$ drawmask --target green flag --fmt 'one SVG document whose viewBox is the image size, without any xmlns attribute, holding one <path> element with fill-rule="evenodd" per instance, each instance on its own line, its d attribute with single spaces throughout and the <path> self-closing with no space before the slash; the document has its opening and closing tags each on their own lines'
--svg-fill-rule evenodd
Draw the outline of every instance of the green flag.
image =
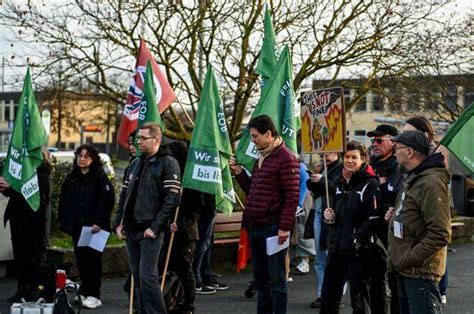
<svg viewBox="0 0 474 314">
<path fill-rule="evenodd" d="M 258 63 L 256 69 L 256 73 L 261 76 L 262 86 L 264 85 L 267 80 L 271 77 L 276 65 L 277 61 L 275 46 L 276 44 L 276 35 L 273 26 L 270 9 L 267 7 L 265 12 L 264 25 L 264 35 L 263 44 L 261 49 L 259 58 Z"/>
<path fill-rule="evenodd" d="M 7 155 L 4 164 L 3 171 L 3 175 L 5 179 L 14 190 L 22 194 L 30 206 L 34 211 L 38 210 L 40 203 L 40 197 L 38 181 L 36 169 L 43 163 L 42 146 L 47 144 L 47 136 L 43 126 L 39 110 L 32 88 L 30 72 L 28 68 L 16 116 L 15 122 Z"/>
<path fill-rule="evenodd" d="M 283 50 L 273 73 L 262 92 L 260 99 L 253 112 L 251 118 L 261 115 L 267 115 L 271 117 L 276 126 L 277 130 L 290 150 L 297 154 L 297 149 L 296 136 L 301 124 L 299 108 L 295 103 L 295 99 L 292 82 L 292 65 L 291 58 L 288 47 L 286 45 Z M 244 130 L 236 152 L 238 163 L 244 166 L 247 170 L 251 171 L 255 161 L 258 157 L 258 152 L 255 146 L 250 139 L 249 129 Z"/>
<path fill-rule="evenodd" d="M 474 173 L 474 147 L 472 139 L 474 132 L 474 103 L 471 103 L 468 107 L 455 123 L 451 126 L 449 130 L 443 138 L 440 143 L 446 147 L 456 156 L 459 161 L 469 169 L 471 173 Z"/>
<path fill-rule="evenodd" d="M 156 87 L 154 83 L 154 75 L 150 60 L 149 62 L 148 60 L 145 74 L 143 92 L 141 100 L 139 107 L 138 120 L 137 127 L 147 122 L 156 122 L 161 128 L 163 132 L 165 129 L 165 125 L 161 117 L 160 113 L 156 104 L 156 100 L 155 96 L 156 92 Z M 139 156 L 141 155 L 140 151 L 137 149 L 136 155 Z M 137 138 L 135 138 L 135 146 L 138 147 L 137 142 Z"/>
<path fill-rule="evenodd" d="M 226 121 L 223 109 L 223 105 L 219 95 L 217 82 L 211 66 L 209 64 L 200 99 L 195 125 L 193 132 L 182 184 L 183 187 L 189 188 L 216 195 L 216 206 L 219 211 L 226 213 L 232 212 L 235 196 L 228 162 L 232 153 Z"/>
</svg>

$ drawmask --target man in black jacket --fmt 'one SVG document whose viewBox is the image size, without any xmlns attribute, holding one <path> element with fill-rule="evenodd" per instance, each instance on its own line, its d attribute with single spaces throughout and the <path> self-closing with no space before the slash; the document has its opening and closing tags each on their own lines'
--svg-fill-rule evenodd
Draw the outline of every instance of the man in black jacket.
<svg viewBox="0 0 474 314">
<path fill-rule="evenodd" d="M 159 150 L 162 137 L 162 131 L 156 123 L 144 123 L 138 129 L 137 137 L 141 156 L 133 161 L 125 175 L 129 182 L 127 191 L 120 202 L 115 223 L 115 230 L 120 239 L 124 237 L 121 231 L 125 231 L 130 265 L 134 278 L 140 285 L 139 305 L 141 313 L 166 313 L 166 309 L 159 283 L 158 264 L 159 255 L 162 244 L 164 229 L 168 227 L 169 221 L 180 200 L 180 170 L 177 162 L 168 149 Z"/>
<path fill-rule="evenodd" d="M 384 213 L 394 205 L 396 197 L 403 183 L 403 175 L 396 159 L 393 148 L 394 144 L 390 138 L 399 134 L 396 128 L 389 125 L 383 124 L 378 126 L 375 130 L 368 132 L 367 136 L 372 138 L 371 140 L 374 154 L 371 158 L 370 164 L 379 178 L 381 194 L 381 204 L 378 205 Z M 371 309 L 373 313 L 388 313 L 388 309 L 386 299 L 386 276 L 387 268 L 386 264 L 387 254 L 387 242 L 388 224 L 385 222 L 378 225 L 379 229 L 375 230 L 377 237 L 370 248 L 370 253 L 368 261 L 368 266 L 370 277 L 370 289 Z M 391 313 L 398 313 L 398 302 L 396 284 L 396 278 L 392 278 L 393 274 L 389 274 L 389 283 L 392 295 L 391 301 Z"/>
</svg>

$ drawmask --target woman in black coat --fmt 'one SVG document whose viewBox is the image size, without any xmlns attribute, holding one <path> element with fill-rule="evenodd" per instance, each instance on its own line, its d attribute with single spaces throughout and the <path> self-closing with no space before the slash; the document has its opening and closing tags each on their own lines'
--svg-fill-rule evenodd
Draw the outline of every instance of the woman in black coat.
<svg viewBox="0 0 474 314">
<path fill-rule="evenodd" d="M 83 300 L 83 307 L 94 308 L 101 306 L 100 296 L 102 265 L 102 253 L 89 247 L 77 247 L 81 231 L 84 226 L 92 226 L 92 233 L 96 233 L 102 230 L 110 231 L 110 217 L 114 204 L 114 193 L 113 186 L 103 170 L 98 151 L 93 145 L 85 144 L 76 149 L 72 172 L 66 178 L 60 195 L 58 211 L 61 230 L 72 236 L 77 267 L 80 275 L 81 281 L 80 293 Z"/>
<path fill-rule="evenodd" d="M 334 201 L 332 208 L 326 208 L 324 212 L 325 223 L 329 226 L 328 235 L 328 254 L 322 290 L 321 308 L 320 313 L 338 313 L 344 284 L 347 280 L 350 286 L 352 313 L 370 313 L 368 273 L 365 265 L 367 253 L 365 249 L 372 241 L 376 224 L 383 222 L 383 215 L 377 207 L 380 195 L 379 183 L 373 170 L 368 164 L 369 156 L 366 148 L 360 143 L 352 141 L 347 143 L 347 147 L 343 160 L 343 166 L 342 174 L 335 182 Z"/>
</svg>

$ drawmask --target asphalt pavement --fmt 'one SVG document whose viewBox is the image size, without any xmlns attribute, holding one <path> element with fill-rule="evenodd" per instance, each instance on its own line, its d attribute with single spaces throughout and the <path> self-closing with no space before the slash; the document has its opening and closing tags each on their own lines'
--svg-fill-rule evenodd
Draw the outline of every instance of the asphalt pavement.
<svg viewBox="0 0 474 314">
<path fill-rule="evenodd" d="M 448 259 L 449 276 L 448 291 L 448 306 L 443 308 L 443 312 L 455 314 L 468 313 L 474 313 L 474 244 L 467 244 L 450 246 L 454 251 L 449 252 Z M 198 294 L 196 305 L 196 313 L 256 313 L 256 307 L 255 298 L 251 299 L 245 298 L 244 293 L 251 275 L 249 271 L 238 274 L 228 268 L 220 279 L 229 284 L 229 290 L 220 291 L 213 295 L 202 296 Z M 309 304 L 315 297 L 316 280 L 313 269 L 309 274 L 302 276 L 293 276 L 294 281 L 289 283 L 289 313 L 317 313 L 319 310 L 309 308 Z M 86 310 L 83 312 L 98 313 L 127 313 L 128 305 L 127 295 L 121 290 L 124 279 L 122 276 L 103 279 L 102 294 L 103 307 L 95 310 Z M 0 313 L 9 313 L 10 304 L 3 301 L 9 296 L 14 292 L 15 284 L 15 277 L 0 278 Z M 349 297 L 344 296 L 344 308 L 341 313 L 351 313 Z"/>
</svg>

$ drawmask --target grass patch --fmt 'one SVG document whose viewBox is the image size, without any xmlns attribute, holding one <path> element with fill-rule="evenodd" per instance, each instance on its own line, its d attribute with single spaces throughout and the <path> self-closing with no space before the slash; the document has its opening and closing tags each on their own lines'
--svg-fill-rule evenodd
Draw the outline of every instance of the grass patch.
<svg viewBox="0 0 474 314">
<path fill-rule="evenodd" d="M 217 239 L 223 239 L 236 238 L 240 238 L 240 231 L 230 231 L 228 232 L 222 232 L 214 233 L 214 238 Z"/>
<path fill-rule="evenodd" d="M 63 248 L 64 249 L 73 248 L 73 242 L 71 236 L 68 235 L 60 231 L 58 231 L 51 235 L 51 238 L 50 243 L 51 247 Z M 115 234 L 111 233 L 108 239 L 107 244 L 106 246 L 117 245 L 125 243 L 124 241 L 119 240 Z"/>
</svg>

